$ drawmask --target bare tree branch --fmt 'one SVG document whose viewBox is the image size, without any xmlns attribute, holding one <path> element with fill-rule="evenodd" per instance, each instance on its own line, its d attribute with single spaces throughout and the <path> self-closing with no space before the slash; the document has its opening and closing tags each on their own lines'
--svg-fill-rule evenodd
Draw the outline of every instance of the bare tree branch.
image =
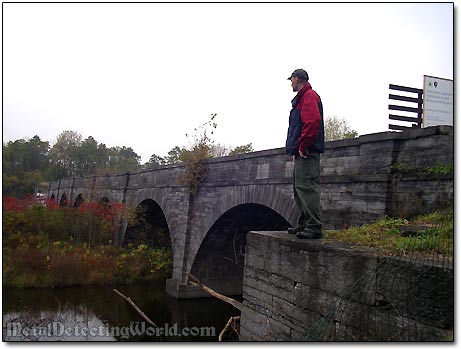
<svg viewBox="0 0 461 349">
<path fill-rule="evenodd" d="M 158 326 L 138 308 L 131 299 L 115 289 L 113 289 L 116 293 L 127 301 L 148 323 L 156 327 Z"/>
<path fill-rule="evenodd" d="M 223 295 L 217 292 L 203 284 L 199 281 L 196 277 L 189 273 L 186 273 L 190 279 L 194 280 L 193 281 L 189 281 L 190 284 L 201 289 L 206 292 L 212 296 L 225 302 L 233 306 L 237 309 L 241 311 L 243 306 L 242 303 L 229 297 Z"/>
<path fill-rule="evenodd" d="M 238 320 L 240 320 L 240 316 L 235 316 L 237 317 L 230 317 L 230 318 L 225 326 L 221 332 L 218 339 L 220 341 L 222 341 L 223 337 L 229 330 L 229 328 L 237 334 L 238 337 L 239 335 L 239 333 L 237 329 L 234 325 L 234 323 Z"/>
</svg>

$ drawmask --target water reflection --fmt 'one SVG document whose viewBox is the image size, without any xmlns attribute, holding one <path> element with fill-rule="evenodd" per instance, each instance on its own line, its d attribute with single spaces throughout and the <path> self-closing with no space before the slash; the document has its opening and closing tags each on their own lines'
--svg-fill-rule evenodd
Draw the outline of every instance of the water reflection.
<svg viewBox="0 0 461 349">
<path fill-rule="evenodd" d="M 220 332 L 230 317 L 239 315 L 238 310 L 221 301 L 214 299 L 175 300 L 164 293 L 165 286 L 163 281 L 157 283 L 115 286 L 119 291 L 130 297 L 143 312 L 158 325 L 156 329 L 144 321 L 132 307 L 109 287 L 19 290 L 3 288 L 3 340 L 10 341 L 121 341 L 217 341 Z"/>
<path fill-rule="evenodd" d="M 12 312 L 3 315 L 3 340 L 6 341 L 116 341 L 115 332 L 106 324 L 87 308 L 83 307 L 69 309 L 62 309 L 57 312 L 51 311 L 27 312 Z"/>
</svg>

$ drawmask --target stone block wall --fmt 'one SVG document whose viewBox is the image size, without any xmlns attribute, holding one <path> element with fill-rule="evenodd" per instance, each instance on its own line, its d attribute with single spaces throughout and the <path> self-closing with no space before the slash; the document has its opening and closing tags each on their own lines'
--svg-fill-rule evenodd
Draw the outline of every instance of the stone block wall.
<svg viewBox="0 0 461 349">
<path fill-rule="evenodd" d="M 429 212 L 440 208 L 453 206 L 453 174 L 427 173 L 427 167 L 443 166 L 454 169 L 453 148 L 453 128 L 448 126 L 440 126 L 430 128 L 410 130 L 403 132 L 387 132 L 365 135 L 355 139 L 327 142 L 325 154 L 321 158 L 322 175 L 321 179 L 322 201 L 322 209 L 325 225 L 327 229 L 344 227 L 363 224 L 375 220 L 383 215 L 408 217 Z"/>
<path fill-rule="evenodd" d="M 454 311 L 454 278 L 452 265 L 439 265 L 379 256 L 372 250 L 321 240 L 310 241 L 297 239 L 284 232 L 252 232 L 248 233 L 243 285 L 244 306 L 241 315 L 240 341 L 440 341 L 450 341 L 453 337 Z"/>
<path fill-rule="evenodd" d="M 325 152 L 321 158 L 321 202 L 325 229 L 339 228 L 367 223 L 385 215 L 394 216 L 409 216 L 428 212 L 443 207 L 453 206 L 453 172 L 448 174 L 428 173 L 421 172 L 428 167 L 443 166 L 454 167 L 453 148 L 453 128 L 447 125 L 399 132 L 387 132 L 365 135 L 356 138 L 325 143 Z M 243 187 L 265 185 L 276 186 L 287 195 L 292 196 L 292 179 L 293 163 L 291 157 L 286 155 L 284 147 L 228 157 L 206 160 L 208 174 L 199 190 L 204 196 L 197 195 L 196 210 L 202 211 L 214 205 L 221 192 L 226 193 L 238 192 Z M 170 200 L 174 200 L 174 191 L 178 192 L 177 198 L 178 204 L 188 209 L 188 205 L 181 205 L 182 201 L 189 199 L 183 194 L 188 189 L 178 183 L 184 169 L 184 165 L 171 165 L 148 170 L 125 174 L 106 176 L 69 178 L 50 183 L 49 196 L 53 194 L 58 201 L 64 191 L 71 204 L 80 192 L 86 200 L 92 197 L 95 201 L 105 196 L 114 201 L 130 198 L 128 203 L 136 205 L 147 191 L 164 190 L 168 189 Z M 93 193 L 90 187 L 93 183 L 97 193 Z"/>
</svg>

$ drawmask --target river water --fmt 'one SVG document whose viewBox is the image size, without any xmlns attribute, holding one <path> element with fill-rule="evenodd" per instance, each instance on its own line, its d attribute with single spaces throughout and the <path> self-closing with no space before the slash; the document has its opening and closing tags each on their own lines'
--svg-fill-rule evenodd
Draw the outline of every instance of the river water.
<svg viewBox="0 0 461 349">
<path fill-rule="evenodd" d="M 130 285 L 119 285 L 112 287 L 76 287 L 56 289 L 20 289 L 3 288 L 2 324 L 4 341 L 151 341 L 157 342 L 215 341 L 231 316 L 239 316 L 239 311 L 228 304 L 213 298 L 177 300 L 165 294 L 165 280 L 154 283 Z M 152 326 L 144 320 L 128 302 L 114 292 L 114 287 L 131 299 L 157 326 Z"/>
</svg>

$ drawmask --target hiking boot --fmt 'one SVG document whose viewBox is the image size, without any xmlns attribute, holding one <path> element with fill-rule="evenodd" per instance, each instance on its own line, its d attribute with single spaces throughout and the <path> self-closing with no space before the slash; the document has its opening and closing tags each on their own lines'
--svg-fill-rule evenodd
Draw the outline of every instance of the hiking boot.
<svg viewBox="0 0 461 349">
<path fill-rule="evenodd" d="M 316 231 L 304 230 L 306 231 L 301 231 L 296 233 L 296 237 L 300 238 L 301 239 L 320 239 L 322 236 L 322 232 L 320 231 Z"/>
<path fill-rule="evenodd" d="M 287 231 L 289 234 L 295 234 L 299 232 L 302 232 L 304 229 L 304 227 L 297 225 L 297 226 L 293 228 L 288 228 Z"/>
</svg>

